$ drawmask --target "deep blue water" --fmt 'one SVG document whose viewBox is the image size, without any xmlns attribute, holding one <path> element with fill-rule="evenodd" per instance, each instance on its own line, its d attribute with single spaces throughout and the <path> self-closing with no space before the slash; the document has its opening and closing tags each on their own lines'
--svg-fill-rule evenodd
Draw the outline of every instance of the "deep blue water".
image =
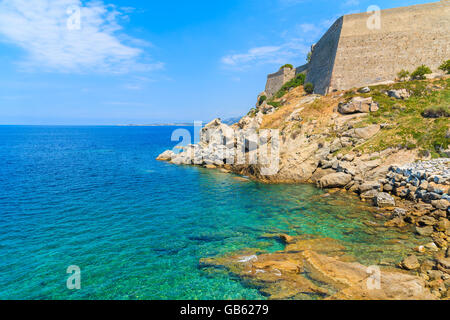
<svg viewBox="0 0 450 320">
<path fill-rule="evenodd" d="M 199 259 L 250 247 L 262 248 L 271 251 L 282 249 L 282 244 L 263 236 L 267 233 L 312 234 L 336 238 L 348 242 L 367 254 L 369 248 L 378 246 L 381 237 L 360 232 L 366 227 L 354 216 L 355 211 L 346 199 L 342 200 L 338 196 L 321 197 L 325 192 L 308 185 L 270 185 L 238 181 L 231 175 L 195 167 L 176 166 L 154 160 L 158 154 L 176 144 L 170 140 L 174 127 L 54 127 L 0 126 L 0 299 L 263 299 L 256 288 L 247 288 L 224 272 L 207 272 L 198 267 Z M 66 268 L 74 264 L 81 268 L 81 290 L 70 291 L 66 287 Z M 357 214 L 365 217 L 371 214 L 360 210 Z"/>
</svg>

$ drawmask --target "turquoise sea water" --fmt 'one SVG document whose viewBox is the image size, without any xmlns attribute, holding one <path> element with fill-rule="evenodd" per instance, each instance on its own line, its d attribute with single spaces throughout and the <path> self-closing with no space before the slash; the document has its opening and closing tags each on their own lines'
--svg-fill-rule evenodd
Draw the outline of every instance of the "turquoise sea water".
<svg viewBox="0 0 450 320">
<path fill-rule="evenodd" d="M 178 166 L 156 161 L 155 157 L 163 151 L 175 145 L 169 140 L 174 127 L 33 127 L 0 126 L 0 299 L 264 299 L 257 289 L 245 287 L 236 279 L 223 272 L 208 273 L 198 267 L 199 259 L 250 247 L 262 248 L 271 251 L 282 249 L 282 244 L 264 235 L 268 233 L 311 234 L 335 238 L 347 242 L 353 253 L 375 261 L 382 259 L 379 248 L 382 244 L 398 251 L 396 246 L 389 247 L 388 242 L 398 238 L 398 234 L 366 232 L 367 227 L 361 221 L 374 216 L 352 198 L 342 198 L 336 195 L 322 196 L 326 193 L 308 185 L 266 185 L 258 183 L 238 181 L 231 175 L 195 167 Z M 81 290 L 71 291 L 66 288 L 66 268 L 74 264 L 81 268 Z"/>
</svg>

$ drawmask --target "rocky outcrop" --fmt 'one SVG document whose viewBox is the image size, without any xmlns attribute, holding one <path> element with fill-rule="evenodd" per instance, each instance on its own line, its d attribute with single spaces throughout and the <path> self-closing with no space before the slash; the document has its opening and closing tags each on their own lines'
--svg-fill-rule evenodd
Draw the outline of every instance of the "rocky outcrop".
<svg viewBox="0 0 450 320">
<path fill-rule="evenodd" d="M 379 107 L 377 103 L 374 102 L 372 98 L 354 97 L 348 102 L 339 104 L 338 108 L 338 112 L 342 114 L 367 113 L 374 112 L 378 111 Z"/>
<path fill-rule="evenodd" d="M 333 173 L 325 176 L 321 178 L 318 182 L 318 185 L 322 188 L 332 188 L 343 187 L 347 185 L 352 179 L 352 175 L 341 172 L 336 172 L 338 173 Z"/>
<path fill-rule="evenodd" d="M 374 204 L 379 207 L 381 208 L 390 207 L 395 207 L 395 200 L 392 196 L 387 193 L 383 192 L 378 192 L 374 198 Z"/>
<path fill-rule="evenodd" d="M 338 102 L 344 99 L 337 93 L 333 104 L 327 110 L 324 106 L 329 97 L 308 96 L 298 90 L 287 95 L 296 96 L 294 102 L 284 98 L 278 102 L 282 107 L 274 108 L 264 101 L 233 126 L 227 126 L 217 119 L 208 124 L 201 132 L 199 144 L 186 146 L 177 154 L 167 150 L 158 159 L 178 164 L 202 165 L 207 168 L 216 168 L 269 183 L 298 183 L 311 182 L 322 188 L 341 188 L 358 194 L 362 200 L 376 205 L 376 215 L 388 219 L 379 225 L 384 228 L 397 228 L 414 231 L 420 244 L 415 250 L 420 254 L 431 253 L 439 255 L 430 266 L 425 265 L 420 255 L 418 262 L 408 257 L 399 267 L 421 273 L 421 279 L 429 280 L 427 271 L 440 271 L 446 277 L 448 269 L 445 254 L 448 247 L 450 234 L 449 209 L 450 164 L 448 159 L 441 159 L 417 162 L 418 154 L 415 150 L 408 150 L 401 147 L 391 147 L 381 151 L 365 152 L 381 136 L 386 136 L 386 130 L 392 130 L 394 124 L 372 124 L 377 115 L 373 117 L 367 114 L 377 110 L 378 106 L 373 100 L 358 97 L 338 106 Z M 292 272 L 305 265 L 307 249 L 323 256 L 333 256 L 341 250 L 339 245 L 328 241 L 328 251 L 318 248 L 315 242 L 300 242 L 285 236 L 286 250 L 278 261 L 272 261 L 272 256 L 267 256 L 267 264 L 256 265 L 248 261 L 251 273 L 243 276 L 240 270 L 235 272 L 249 281 L 270 281 L 261 290 L 272 298 L 294 298 L 304 293 L 331 298 L 355 298 L 366 297 L 383 299 L 397 294 L 406 297 L 425 298 L 421 295 L 405 294 L 419 285 L 418 280 L 409 278 L 404 281 L 412 286 L 403 287 L 396 281 L 404 275 L 389 275 L 384 278 L 385 283 L 390 283 L 394 289 L 375 294 L 354 283 L 349 283 L 347 287 L 328 291 L 311 279 Z M 261 163 L 250 163 L 249 159 L 256 156 L 269 164 L 273 163 L 269 157 L 259 156 L 259 145 L 266 146 L 275 144 L 274 135 L 265 141 L 258 135 L 266 128 L 276 128 L 278 132 L 278 156 L 277 169 L 269 175 L 263 173 Z M 445 290 L 437 284 L 433 291 L 434 296 L 441 297 Z M 283 266 L 292 271 L 276 283 Z M 334 260 L 344 271 L 346 266 Z M 311 271 L 320 274 L 318 266 Z M 302 258 L 294 263 L 300 253 Z M 340 276 L 337 269 L 334 277 Z M 238 157 L 245 162 L 238 163 Z M 256 255 L 258 260 L 265 257 Z"/>
<path fill-rule="evenodd" d="M 382 270 L 375 270 L 356 262 L 345 261 L 337 257 L 344 252 L 345 248 L 334 239 L 300 239 L 291 237 L 288 245 L 284 251 L 260 254 L 250 251 L 222 257 L 201 259 L 200 265 L 203 269 L 212 267 L 225 268 L 248 285 L 255 286 L 271 299 L 309 299 L 356 300 L 360 299 L 375 300 L 437 299 L 430 292 L 422 278 L 390 269 Z M 446 260 L 441 263 L 444 269 L 448 266 Z M 414 264 L 414 268 L 418 265 Z"/>
<path fill-rule="evenodd" d="M 409 98 L 411 96 L 410 92 L 406 89 L 401 89 L 397 90 L 391 90 L 387 91 L 387 95 L 396 99 L 404 100 Z"/>
<path fill-rule="evenodd" d="M 411 255 L 404 259 L 401 265 L 402 265 L 402 267 L 408 270 L 414 270 L 419 269 L 420 265 L 420 264 L 416 256 L 415 255 Z"/>
<path fill-rule="evenodd" d="M 169 149 L 158 156 L 156 160 L 161 161 L 170 161 L 175 157 L 175 153 Z"/>
<path fill-rule="evenodd" d="M 174 164 L 195 165 L 202 165 L 210 168 L 225 165 L 227 161 L 236 161 L 237 153 L 236 155 L 236 150 L 243 150 L 245 141 L 239 139 L 234 129 L 227 125 L 222 123 L 220 119 L 215 119 L 206 125 L 201 131 L 199 144 L 193 146 L 192 144 L 182 148 L 180 153 L 175 153 L 169 150 L 158 156 L 157 160 L 162 160 L 169 161 Z"/>
<path fill-rule="evenodd" d="M 393 166 L 389 169 L 384 186 L 392 190 L 392 193 L 402 198 L 415 201 L 418 200 L 431 204 L 434 208 L 448 212 L 450 201 L 449 191 L 450 185 L 450 159 L 444 158 L 407 164 L 403 166 Z"/>
</svg>

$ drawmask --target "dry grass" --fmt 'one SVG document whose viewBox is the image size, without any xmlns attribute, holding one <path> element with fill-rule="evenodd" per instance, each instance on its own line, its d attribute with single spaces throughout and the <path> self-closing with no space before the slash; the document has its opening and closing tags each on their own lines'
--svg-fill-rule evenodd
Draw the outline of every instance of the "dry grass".
<svg viewBox="0 0 450 320">
<path fill-rule="evenodd" d="M 284 104 L 272 114 L 264 116 L 261 129 L 281 129 L 286 125 L 285 121 L 294 111 L 300 108 L 305 108 L 299 113 L 304 120 L 317 120 L 319 124 L 328 122 L 328 121 L 333 113 L 333 109 L 336 107 L 340 100 L 339 96 L 326 96 L 320 97 L 312 103 L 306 104 L 305 105 L 299 104 L 299 100 L 307 96 L 302 87 L 297 87 L 283 97 L 282 99 L 278 99 L 277 101 L 285 100 Z"/>
</svg>

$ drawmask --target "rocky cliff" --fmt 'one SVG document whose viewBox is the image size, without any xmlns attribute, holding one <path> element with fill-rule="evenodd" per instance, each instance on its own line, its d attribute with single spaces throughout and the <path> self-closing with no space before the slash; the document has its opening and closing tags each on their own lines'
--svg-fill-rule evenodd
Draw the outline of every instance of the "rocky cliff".
<svg viewBox="0 0 450 320">
<path fill-rule="evenodd" d="M 447 250 L 450 233 L 449 215 L 450 211 L 450 162 L 449 158 L 450 126 L 450 77 L 438 79 L 394 83 L 332 93 L 324 96 L 306 94 L 301 86 L 292 89 L 279 99 L 275 99 L 276 107 L 258 99 L 256 108 L 234 125 L 229 126 L 216 119 L 202 129 L 200 144 L 187 146 L 180 154 L 168 150 L 157 159 L 179 164 L 199 165 L 237 174 L 268 183 L 313 183 L 322 188 L 337 188 L 358 194 L 363 201 L 368 201 L 383 210 L 388 210 L 391 219 L 386 227 L 401 227 L 408 224 L 415 224 L 417 233 L 433 238 L 433 245 L 422 250 Z"/>
</svg>

